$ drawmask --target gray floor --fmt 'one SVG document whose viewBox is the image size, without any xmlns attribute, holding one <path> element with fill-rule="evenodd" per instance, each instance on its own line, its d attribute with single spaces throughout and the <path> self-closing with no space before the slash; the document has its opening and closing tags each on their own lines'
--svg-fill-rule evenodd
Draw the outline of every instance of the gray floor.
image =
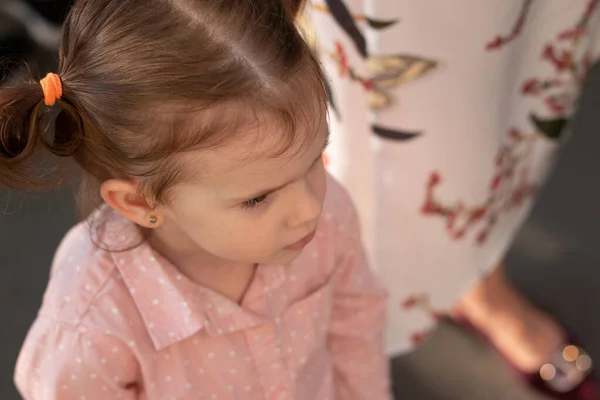
<svg viewBox="0 0 600 400">
<path fill-rule="evenodd" d="M 596 304 L 600 303 L 600 224 L 600 199 L 599 180 L 595 174 L 600 168 L 600 159 L 595 155 L 600 147 L 599 121 L 600 71 L 595 72 L 584 99 L 581 112 L 575 126 L 576 134 L 565 149 L 559 166 L 509 257 L 509 267 L 512 278 L 532 300 L 551 312 L 575 334 L 596 360 L 600 360 L 600 328 Z M 21 197 L 0 195 L 0 206 L 6 213 L 0 217 L 0 321 L 4 321 L 0 333 L 0 400 L 19 399 L 12 385 L 12 371 L 17 352 L 40 303 L 52 254 L 65 230 L 75 222 L 71 192 L 64 191 L 35 196 Z M 452 325 L 442 325 L 416 353 L 394 361 L 393 366 L 396 395 L 400 399 L 433 400 L 449 399 L 488 400 L 543 400 L 518 382 L 489 349 Z"/>
</svg>

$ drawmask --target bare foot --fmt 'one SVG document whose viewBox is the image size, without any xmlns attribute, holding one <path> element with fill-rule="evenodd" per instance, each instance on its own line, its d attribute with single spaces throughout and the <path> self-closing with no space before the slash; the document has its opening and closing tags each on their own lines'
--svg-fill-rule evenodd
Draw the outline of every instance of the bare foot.
<svg viewBox="0 0 600 400">
<path fill-rule="evenodd" d="M 529 372 L 536 372 L 564 343 L 565 333 L 558 323 L 550 316 L 537 308 L 518 292 L 505 277 L 504 269 L 501 264 L 487 277 L 463 297 L 453 312 L 467 317 L 475 327 L 483 332 L 506 358 L 522 371 Z"/>
</svg>

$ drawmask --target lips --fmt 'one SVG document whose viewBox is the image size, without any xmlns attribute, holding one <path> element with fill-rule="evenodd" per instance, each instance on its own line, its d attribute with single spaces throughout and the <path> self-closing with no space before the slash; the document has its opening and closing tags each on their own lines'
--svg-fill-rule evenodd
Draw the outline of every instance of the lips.
<svg viewBox="0 0 600 400">
<path fill-rule="evenodd" d="M 317 230 L 313 230 L 312 232 L 298 241 L 286 247 L 285 248 L 289 250 L 293 250 L 295 251 L 303 249 L 303 248 L 311 242 L 315 235 L 316 231 Z"/>
</svg>

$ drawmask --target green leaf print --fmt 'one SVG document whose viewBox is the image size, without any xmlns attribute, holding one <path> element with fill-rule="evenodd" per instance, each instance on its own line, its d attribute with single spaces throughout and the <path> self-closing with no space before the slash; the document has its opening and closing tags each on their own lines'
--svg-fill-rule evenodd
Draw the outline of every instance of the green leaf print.
<svg viewBox="0 0 600 400">
<path fill-rule="evenodd" d="M 399 20 L 379 20 L 371 18 L 365 17 L 365 19 L 370 27 L 374 29 L 379 30 L 384 29 L 396 24 Z"/>
<path fill-rule="evenodd" d="M 542 134 L 547 138 L 553 140 L 558 140 L 562 136 L 565 127 L 568 121 L 569 120 L 563 117 L 548 119 L 543 119 L 539 117 L 532 113 L 530 116 L 532 122 L 536 128 L 538 132 Z"/>
</svg>

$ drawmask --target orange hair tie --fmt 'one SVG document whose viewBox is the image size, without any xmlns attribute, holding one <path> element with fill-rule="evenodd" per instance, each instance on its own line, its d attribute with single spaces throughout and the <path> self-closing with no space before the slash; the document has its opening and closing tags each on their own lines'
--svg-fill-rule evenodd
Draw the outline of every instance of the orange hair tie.
<svg viewBox="0 0 600 400">
<path fill-rule="evenodd" d="M 48 73 L 46 77 L 40 80 L 40 84 L 43 90 L 45 104 L 48 106 L 52 106 L 62 97 L 63 91 L 62 84 L 61 80 L 59 76 L 53 73 Z"/>
</svg>

